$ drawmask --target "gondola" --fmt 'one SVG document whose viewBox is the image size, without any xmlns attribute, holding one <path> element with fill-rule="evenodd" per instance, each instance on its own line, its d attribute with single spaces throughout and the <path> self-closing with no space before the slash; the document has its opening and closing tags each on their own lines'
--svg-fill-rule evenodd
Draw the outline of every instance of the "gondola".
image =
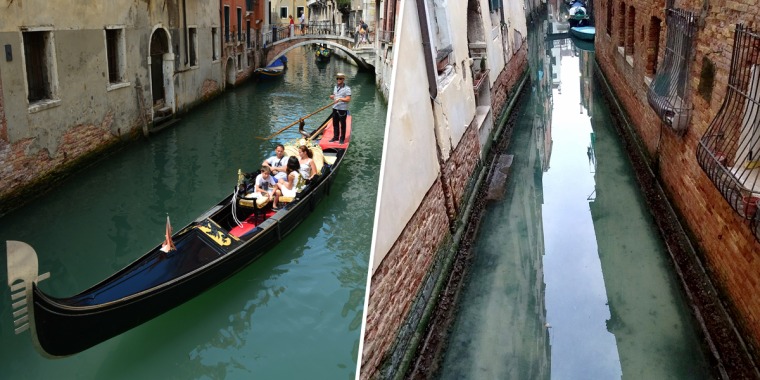
<svg viewBox="0 0 760 380">
<path fill-rule="evenodd" d="M 273 62 L 273 63 L 264 68 L 259 68 L 254 70 L 254 74 L 260 79 L 270 78 L 274 78 L 283 76 L 287 67 L 287 59 L 284 55 Z"/>
<path fill-rule="evenodd" d="M 569 31 L 572 37 L 579 40 L 593 42 L 595 38 L 595 27 L 591 26 L 584 26 L 582 27 L 571 27 Z"/>
<path fill-rule="evenodd" d="M 590 18 L 586 11 L 585 5 L 579 1 L 575 1 L 570 7 L 568 11 L 569 15 L 568 22 L 571 27 L 587 26 L 590 22 Z"/>
<path fill-rule="evenodd" d="M 316 50 L 315 53 L 315 58 L 317 62 L 328 62 L 330 59 L 332 54 L 332 50 L 324 46 L 318 45 Z"/>
<path fill-rule="evenodd" d="M 173 235 L 167 219 L 167 239 L 175 249 L 164 252 L 165 244 L 160 244 L 135 261 L 99 283 L 71 297 L 57 298 L 48 295 L 40 289 L 39 282 L 50 274 L 38 275 L 38 261 L 36 253 L 30 245 L 17 241 L 7 241 L 8 275 L 16 335 L 30 329 L 34 345 L 42 355 L 53 358 L 73 355 L 129 330 L 195 297 L 249 265 L 278 243 L 312 212 L 319 201 L 331 193 L 331 188 L 349 146 L 352 118 L 350 113 L 347 118 L 347 137 L 343 145 L 332 141 L 332 120 L 329 116 L 320 127 L 311 133 L 301 130 L 302 138 L 286 145 L 286 151 L 298 145 L 306 145 L 311 147 L 319 173 L 292 198 L 277 211 L 271 210 L 271 205 L 260 208 L 234 191 Z M 239 173 L 238 186 L 244 180 Z"/>
</svg>

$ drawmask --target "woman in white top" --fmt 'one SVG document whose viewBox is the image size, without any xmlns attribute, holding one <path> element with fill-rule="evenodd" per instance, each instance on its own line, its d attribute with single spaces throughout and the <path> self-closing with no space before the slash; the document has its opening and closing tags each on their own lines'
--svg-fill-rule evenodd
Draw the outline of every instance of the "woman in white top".
<svg viewBox="0 0 760 380">
<path fill-rule="evenodd" d="M 281 181 L 276 184 L 277 187 L 275 191 L 273 203 L 273 210 L 279 210 L 278 203 L 280 197 L 295 197 L 298 191 L 298 184 L 300 179 L 299 168 L 299 160 L 293 156 L 288 159 L 286 173 L 287 171 L 287 181 Z"/>
<path fill-rule="evenodd" d="M 304 179 L 307 180 L 311 179 L 317 172 L 316 166 L 312 158 L 313 156 L 312 152 L 304 144 L 298 147 L 299 153 L 299 172 Z"/>
</svg>

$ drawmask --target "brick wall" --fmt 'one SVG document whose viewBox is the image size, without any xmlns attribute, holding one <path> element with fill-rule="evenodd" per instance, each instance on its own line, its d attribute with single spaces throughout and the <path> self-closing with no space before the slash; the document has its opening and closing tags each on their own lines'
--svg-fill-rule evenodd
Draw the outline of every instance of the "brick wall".
<svg viewBox="0 0 760 380">
<path fill-rule="evenodd" d="M 221 89 L 218 82 L 210 79 L 206 79 L 203 83 L 201 90 L 201 100 L 206 101 L 218 94 Z"/>
<path fill-rule="evenodd" d="M 521 47 L 511 58 L 507 63 L 504 70 L 498 76 L 491 90 L 492 113 L 497 121 L 507 104 L 508 99 L 517 82 L 523 75 L 528 64 L 527 43 L 522 43 Z"/>
<path fill-rule="evenodd" d="M 461 205 L 465 193 L 475 171 L 479 158 L 480 145 L 478 139 L 477 126 L 471 125 L 465 133 L 459 144 L 445 165 L 443 171 L 442 180 L 446 181 L 449 191 L 449 196 L 456 208 L 458 214 L 461 213 Z"/>
<path fill-rule="evenodd" d="M 645 1 L 626 2 L 636 11 L 636 24 L 634 28 L 635 46 L 632 66 L 617 50 L 620 24 L 616 13 L 611 37 L 601 28 L 596 38 L 596 58 L 635 127 L 649 154 L 658 158 L 658 172 L 669 197 L 694 236 L 698 247 L 704 255 L 708 269 L 719 288 L 726 294 L 728 303 L 740 328 L 753 346 L 757 347 L 760 340 L 760 291 L 760 245 L 751 233 L 749 227 L 730 207 L 697 163 L 695 152 L 698 142 L 719 110 L 725 96 L 733 47 L 734 24 L 741 22 L 750 23 L 759 21 L 760 11 L 757 0 L 726 1 L 724 5 L 712 4 L 704 19 L 704 27 L 697 30 L 694 58 L 690 71 L 688 92 L 693 108 L 691 124 L 681 137 L 662 124 L 647 102 L 644 78 L 647 67 L 647 47 L 652 34 L 646 34 L 653 15 L 662 21 L 658 60 L 662 62 L 666 36 L 663 0 L 655 4 Z M 714 86 L 707 100 L 697 93 L 703 61 L 706 57 L 716 68 Z M 619 1 L 597 4 L 596 25 L 606 25 L 607 7 L 612 5 L 617 13 Z M 680 1 L 675 6 L 700 13 L 702 1 Z"/>
<path fill-rule="evenodd" d="M 423 199 L 422 203 L 372 277 L 370 290 L 361 367 L 361 379 L 393 377 L 413 335 L 421 322 L 422 310 L 431 300 L 432 287 L 439 277 L 449 275 L 441 269 L 443 258 L 450 254 L 443 243 L 450 235 L 448 226 L 456 224 L 459 215 L 447 215 L 446 202 L 456 204 L 457 214 L 461 214 L 466 197 L 472 189 L 470 185 L 477 174 L 480 148 L 477 126 L 471 124 L 443 167 L 441 176 L 434 184 Z M 527 43 L 516 53 L 498 77 L 492 90 L 492 105 L 495 115 L 499 115 L 509 101 L 508 97 L 527 67 Z"/>
<path fill-rule="evenodd" d="M 0 215 L 17 206 L 23 200 L 30 198 L 21 194 L 28 188 L 34 186 L 37 181 L 44 181 L 48 184 L 52 179 L 45 176 L 56 174 L 75 164 L 89 155 L 103 150 L 121 140 L 110 132 L 114 114 L 109 112 L 99 124 L 93 125 L 78 125 L 69 129 L 62 137 L 55 155 L 51 156 L 47 149 L 33 149 L 34 139 L 26 139 L 10 143 L 0 142 L 0 201 Z"/>
<path fill-rule="evenodd" d="M 401 327 L 408 315 L 413 301 L 420 289 L 422 282 L 436 255 L 437 249 L 448 233 L 449 219 L 446 214 L 445 197 L 442 185 L 439 178 L 434 184 L 423 199 L 422 203 L 372 277 L 369 299 L 361 366 L 362 370 L 361 379 L 373 378 L 379 370 L 382 362 L 391 348 Z"/>
</svg>

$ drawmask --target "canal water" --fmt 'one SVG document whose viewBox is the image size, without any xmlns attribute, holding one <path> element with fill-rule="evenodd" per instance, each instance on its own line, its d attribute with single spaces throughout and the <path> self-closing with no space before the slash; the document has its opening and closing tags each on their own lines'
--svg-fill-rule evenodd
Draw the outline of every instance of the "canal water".
<svg viewBox="0 0 760 380">
<path fill-rule="evenodd" d="M 474 249 L 472 265 L 462 292 L 459 307 L 439 373 L 445 379 L 709 379 L 709 370 L 687 302 L 682 294 L 666 250 L 639 189 L 599 88 L 592 78 L 594 53 L 578 49 L 570 39 L 546 42 L 545 50 L 531 43 L 530 74 L 532 82 L 518 115 L 508 153 L 514 155 L 506 197 L 486 209 Z"/>
<path fill-rule="evenodd" d="M 55 296 L 71 296 L 122 268 L 162 241 L 167 212 L 176 231 L 230 193 L 236 182 L 238 168 L 253 172 L 273 151 L 275 144 L 297 138 L 297 131 L 283 133 L 270 141 L 258 140 L 329 103 L 336 72 L 344 72 L 353 91 L 351 107 L 354 129 L 350 148 L 330 193 L 288 238 L 238 274 L 192 300 L 140 326 L 72 357 L 54 360 L 44 359 L 34 350 L 28 333 L 13 335 L 9 290 L 4 284 L 0 296 L 0 378 L 197 379 L 301 378 L 354 379 L 356 366 L 386 109 L 371 73 L 364 73 L 338 58 L 317 67 L 310 48 L 299 48 L 288 53 L 289 66 L 285 77 L 266 82 L 244 84 L 189 112 L 178 124 L 144 141 L 135 142 L 107 159 L 85 169 L 34 202 L 0 218 L 0 241 L 19 240 L 29 243 L 38 253 L 41 273 L 49 271 L 52 277 L 40 283 L 43 291 Z M 313 129 L 329 115 L 329 109 L 307 120 L 307 129 Z M 0 254 L 0 278 L 6 283 L 6 256 Z"/>
</svg>

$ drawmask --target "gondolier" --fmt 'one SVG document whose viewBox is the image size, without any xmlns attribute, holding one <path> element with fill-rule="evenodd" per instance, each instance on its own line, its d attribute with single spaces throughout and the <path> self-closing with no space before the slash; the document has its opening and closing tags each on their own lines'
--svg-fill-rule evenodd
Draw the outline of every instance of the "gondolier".
<svg viewBox="0 0 760 380">
<path fill-rule="evenodd" d="M 333 94 L 329 96 L 334 102 L 332 118 L 333 126 L 333 138 L 329 141 L 332 142 L 339 141 L 340 144 L 344 144 L 346 136 L 346 118 L 348 114 L 348 104 L 351 99 L 351 88 L 345 84 L 345 74 L 341 73 L 336 73 L 336 79 L 337 83 L 334 87 Z"/>
<path fill-rule="evenodd" d="M 142 324 L 195 297 L 248 266 L 285 238 L 292 231 L 315 209 L 315 205 L 335 191 L 333 184 L 351 141 L 341 146 L 327 141 L 330 133 L 321 128 L 305 136 L 315 157 L 316 172 L 305 185 L 292 180 L 288 187 L 294 192 L 280 195 L 278 201 L 279 211 L 270 207 L 271 203 L 257 204 L 250 199 L 241 199 L 235 190 L 174 234 L 167 215 L 165 239 L 142 256 L 105 279 L 73 296 L 55 297 L 47 295 L 38 284 L 50 276 L 49 272 L 40 274 L 37 254 L 30 245 L 17 241 L 6 242 L 8 282 L 11 302 L 8 312 L 13 318 L 12 328 L 17 335 L 29 329 L 35 347 L 46 357 L 63 357 L 78 353 Z M 291 173 L 298 173 L 299 160 L 292 155 Z M 351 133 L 351 117 L 347 117 L 347 134 Z M 330 117 L 319 125 L 330 126 Z M 237 181 L 239 186 L 242 174 L 240 169 Z M 288 144 L 287 149 L 297 147 Z"/>
</svg>

